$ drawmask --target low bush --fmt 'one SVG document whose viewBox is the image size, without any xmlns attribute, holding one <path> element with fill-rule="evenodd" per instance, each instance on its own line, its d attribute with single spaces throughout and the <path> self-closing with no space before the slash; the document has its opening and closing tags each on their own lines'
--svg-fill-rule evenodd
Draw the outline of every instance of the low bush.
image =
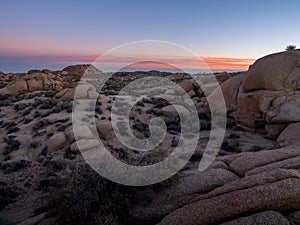
<svg viewBox="0 0 300 225">
<path fill-rule="evenodd" d="M 0 210 L 1 210 L 7 205 L 13 202 L 17 196 L 18 195 L 15 187 L 11 187 L 7 185 L 0 182 Z M 0 224 L 3 224 L 1 221 L 0 222 Z"/>
<path fill-rule="evenodd" d="M 18 103 L 20 104 L 16 104 L 14 107 L 14 108 L 16 112 L 21 111 L 27 108 L 28 106 L 29 108 L 29 104 L 23 103 Z"/>
<path fill-rule="evenodd" d="M 3 155 L 7 155 L 13 151 L 15 151 L 19 149 L 20 143 L 19 141 L 15 139 L 15 136 L 9 136 L 9 137 L 4 139 L 4 141 L 6 144 L 6 145 L 3 151 Z"/>
<path fill-rule="evenodd" d="M 10 127 L 7 132 L 7 134 L 10 134 L 16 132 L 20 130 L 20 128 L 16 127 Z"/>
<path fill-rule="evenodd" d="M 8 162 L 1 165 L 1 169 L 6 173 L 16 172 L 17 171 L 26 167 L 29 167 L 31 164 L 31 162 L 26 160 L 21 159 L 23 160 L 12 161 L 14 162 Z"/>
<path fill-rule="evenodd" d="M 151 202 L 151 198 L 149 192 L 162 190 L 173 185 L 178 181 L 178 177 L 174 176 L 168 180 L 161 183 L 145 187 L 131 187 L 118 184 L 105 179 L 100 176 L 89 167 L 85 165 L 82 165 L 77 167 L 68 178 L 68 180 L 64 181 L 60 188 L 56 189 L 47 200 L 41 210 L 47 211 L 49 218 L 53 216 L 57 217 L 57 224 L 76 224 L 80 225 L 87 224 L 91 225 L 110 224 L 134 224 L 138 222 L 129 217 L 129 208 L 140 202 Z"/>
</svg>

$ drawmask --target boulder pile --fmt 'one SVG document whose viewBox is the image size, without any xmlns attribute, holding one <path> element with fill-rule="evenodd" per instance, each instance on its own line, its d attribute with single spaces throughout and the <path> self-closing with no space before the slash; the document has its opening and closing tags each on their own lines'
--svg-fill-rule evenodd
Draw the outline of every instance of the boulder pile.
<svg viewBox="0 0 300 225">
<path fill-rule="evenodd" d="M 221 86 L 226 102 L 228 115 L 234 118 L 237 125 L 247 130 L 258 130 L 267 132 L 271 138 L 277 138 L 284 129 L 291 123 L 296 123 L 300 121 L 300 49 L 293 51 L 289 51 L 273 54 L 262 58 L 258 60 L 250 67 L 248 72 L 234 77 L 224 82 Z"/>
<path fill-rule="evenodd" d="M 26 75 L 10 83 L 5 87 L 1 89 L 0 90 L 0 94 L 3 95 L 8 94 L 6 95 L 10 95 L 17 96 L 15 95 L 25 94 L 29 92 L 37 91 L 56 90 L 63 89 L 64 85 L 63 79 L 57 75 L 40 73 L 35 73 L 27 75 Z"/>
</svg>

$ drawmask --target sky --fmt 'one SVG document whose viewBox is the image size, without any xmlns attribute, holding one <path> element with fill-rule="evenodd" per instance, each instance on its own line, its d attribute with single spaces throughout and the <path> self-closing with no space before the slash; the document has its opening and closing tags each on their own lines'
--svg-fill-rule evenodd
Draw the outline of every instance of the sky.
<svg viewBox="0 0 300 225">
<path fill-rule="evenodd" d="M 154 0 L 148 1 L 136 0 L 116 1 L 92 0 L 88 1 L 78 0 L 53 0 L 49 1 L 21 0 L 0 0 L 0 71 L 7 72 L 25 72 L 30 69 L 38 68 L 61 69 L 67 65 L 79 63 L 90 63 L 111 49 L 129 42 L 144 40 L 163 40 L 181 45 L 193 51 L 213 70 L 246 70 L 256 59 L 271 53 L 282 51 L 290 44 L 300 46 L 300 31 L 299 27 L 300 15 L 300 1 L 296 0 L 285 1 L 279 0 L 244 0 L 188 0 L 182 1 L 176 0 L 170 1 Z M 178 55 L 173 57 L 183 57 Z"/>
</svg>

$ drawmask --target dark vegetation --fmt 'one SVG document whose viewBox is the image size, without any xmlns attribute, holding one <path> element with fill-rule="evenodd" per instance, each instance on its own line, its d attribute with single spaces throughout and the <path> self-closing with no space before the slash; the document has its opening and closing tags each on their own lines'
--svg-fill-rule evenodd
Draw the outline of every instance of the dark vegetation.
<svg viewBox="0 0 300 225">
<path fill-rule="evenodd" d="M 54 188 L 44 205 L 38 211 L 46 211 L 49 217 L 57 216 L 57 224 L 76 224 L 80 225 L 87 224 L 91 225 L 108 224 L 137 224 L 137 221 L 133 221 L 133 218 L 128 217 L 128 212 L 129 208 L 137 204 L 146 204 L 151 201 L 150 193 L 164 189 L 177 182 L 177 175 L 164 182 L 146 187 L 133 187 L 121 185 L 107 180 L 101 177 L 95 172 L 87 166 L 82 166 L 73 172 L 68 178 L 68 180 L 55 181 L 52 185 L 56 182 L 59 188 Z M 39 184 L 49 186 L 49 180 Z M 60 165 L 53 165 L 59 169 L 60 169 Z M 157 222 L 159 221 L 148 221 L 149 223 Z"/>
</svg>

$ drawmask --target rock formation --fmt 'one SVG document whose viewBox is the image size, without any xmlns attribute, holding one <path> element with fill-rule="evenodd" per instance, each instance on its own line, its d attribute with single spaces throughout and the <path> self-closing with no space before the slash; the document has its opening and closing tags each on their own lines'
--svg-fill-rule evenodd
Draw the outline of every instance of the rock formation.
<svg viewBox="0 0 300 225">
<path fill-rule="evenodd" d="M 5 95 L 5 94 L 14 96 L 27 93 L 30 92 L 36 91 L 57 90 L 62 89 L 64 86 L 62 78 L 58 76 L 51 74 L 38 73 L 34 73 L 32 74 L 26 75 L 21 78 L 14 81 L 10 83 L 5 87 L 1 89 L 0 90 L 0 94 Z"/>
<path fill-rule="evenodd" d="M 221 85 L 227 106 L 228 115 L 234 117 L 237 125 L 249 130 L 262 129 L 266 130 L 272 137 L 276 138 L 280 133 L 288 124 L 300 121 L 300 99 L 300 50 L 295 50 L 269 55 L 258 60 L 251 66 L 246 74 L 234 77 L 226 81 Z"/>
<path fill-rule="evenodd" d="M 100 74 L 103 72 L 92 65 L 90 64 L 82 64 L 80 65 L 75 65 L 69 66 L 63 69 L 62 71 L 64 71 L 68 73 L 69 74 L 79 75 L 83 75 L 84 73 L 89 74 Z"/>
</svg>

